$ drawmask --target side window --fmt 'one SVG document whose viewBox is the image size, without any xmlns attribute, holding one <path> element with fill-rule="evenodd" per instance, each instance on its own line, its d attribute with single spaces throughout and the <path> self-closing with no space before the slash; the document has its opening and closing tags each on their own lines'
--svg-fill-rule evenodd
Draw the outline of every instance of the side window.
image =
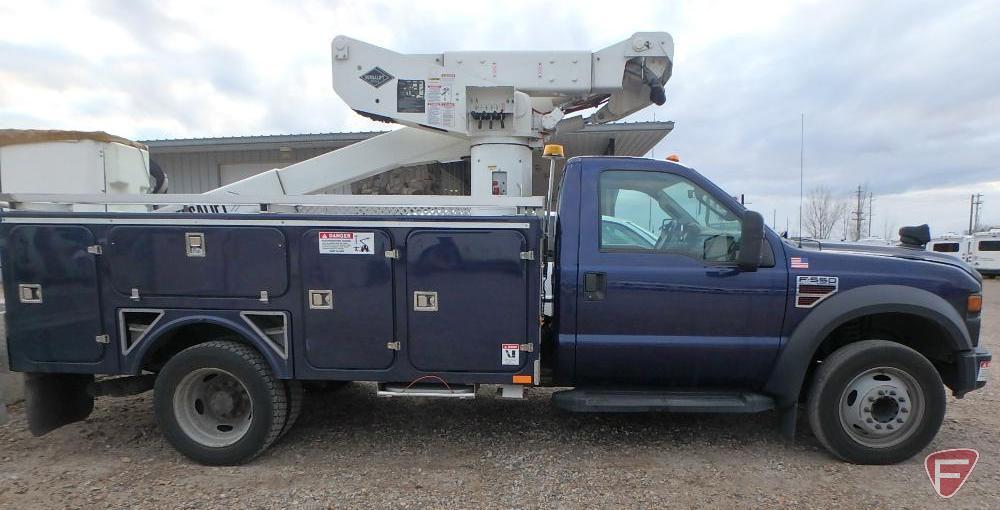
<svg viewBox="0 0 1000 510">
<path fill-rule="evenodd" d="M 980 241 L 978 244 L 978 251 L 1000 251 L 1000 241 Z"/>
<path fill-rule="evenodd" d="M 741 225 L 734 213 L 693 182 L 673 174 L 658 172 L 613 170 L 601 173 L 600 182 L 600 248 L 604 251 L 643 251 L 684 255 L 707 263 L 732 263 L 737 258 Z"/>
<path fill-rule="evenodd" d="M 938 252 L 943 252 L 950 253 L 959 251 L 959 243 L 937 243 L 933 245 L 933 251 Z"/>
</svg>

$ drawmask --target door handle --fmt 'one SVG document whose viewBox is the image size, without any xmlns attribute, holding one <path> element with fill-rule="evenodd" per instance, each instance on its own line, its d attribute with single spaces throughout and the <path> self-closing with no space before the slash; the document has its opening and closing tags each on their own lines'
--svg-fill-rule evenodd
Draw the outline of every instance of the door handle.
<svg viewBox="0 0 1000 510">
<path fill-rule="evenodd" d="M 721 266 L 717 267 L 706 267 L 706 275 L 710 277 L 724 277 L 733 276 L 739 274 L 740 270 L 738 268 L 730 266 Z"/>
<path fill-rule="evenodd" d="M 593 301 L 604 300 L 606 293 L 606 283 L 607 277 L 606 273 L 600 272 L 587 272 L 584 276 L 584 287 L 585 299 L 589 301 Z"/>
</svg>

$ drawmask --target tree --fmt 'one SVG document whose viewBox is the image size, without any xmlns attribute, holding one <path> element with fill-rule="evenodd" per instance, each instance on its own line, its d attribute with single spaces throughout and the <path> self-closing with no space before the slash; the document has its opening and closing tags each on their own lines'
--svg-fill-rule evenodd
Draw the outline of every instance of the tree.
<svg viewBox="0 0 1000 510">
<path fill-rule="evenodd" d="M 846 205 L 844 201 L 834 197 L 830 189 L 824 186 L 819 186 L 812 189 L 803 208 L 803 230 L 811 237 L 817 239 L 829 239 L 832 232 L 837 224 L 844 216 Z"/>
</svg>

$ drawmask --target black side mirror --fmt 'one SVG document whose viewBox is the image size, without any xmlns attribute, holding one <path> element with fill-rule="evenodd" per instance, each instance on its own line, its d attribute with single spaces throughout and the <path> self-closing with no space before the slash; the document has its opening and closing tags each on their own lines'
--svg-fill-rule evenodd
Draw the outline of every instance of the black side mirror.
<svg viewBox="0 0 1000 510">
<path fill-rule="evenodd" d="M 762 247 L 764 240 L 764 219 L 760 213 L 752 211 L 747 211 L 742 220 L 741 237 L 737 263 L 739 270 L 747 272 L 753 272 L 757 270 L 760 264 Z"/>
</svg>

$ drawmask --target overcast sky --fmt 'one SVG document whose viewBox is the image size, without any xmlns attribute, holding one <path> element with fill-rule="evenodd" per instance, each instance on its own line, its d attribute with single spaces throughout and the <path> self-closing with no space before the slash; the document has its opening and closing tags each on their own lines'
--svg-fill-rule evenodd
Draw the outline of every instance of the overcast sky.
<svg viewBox="0 0 1000 510">
<path fill-rule="evenodd" d="M 453 50 L 601 49 L 644 29 L 670 31 L 676 44 L 674 76 L 667 86 L 667 104 L 635 114 L 631 120 L 674 120 L 677 127 L 653 152 L 658 159 L 672 152 L 734 194 L 744 193 L 753 208 L 795 230 L 797 221 L 800 114 L 805 114 L 805 189 L 824 184 L 845 198 L 858 184 L 867 184 L 875 195 L 873 235 L 905 224 L 930 223 L 935 234 L 967 228 L 970 193 L 984 193 L 983 222 L 1000 224 L 1000 8 L 995 2 L 835 1 L 821 3 L 719 2 L 394 2 L 353 1 L 333 2 L 219 2 L 131 1 L 35 2 L 0 1 L 0 127 L 103 130 L 135 139 L 246 135 L 386 129 L 351 112 L 331 90 L 329 41 L 340 33 L 406 53 L 431 53 Z"/>
</svg>

